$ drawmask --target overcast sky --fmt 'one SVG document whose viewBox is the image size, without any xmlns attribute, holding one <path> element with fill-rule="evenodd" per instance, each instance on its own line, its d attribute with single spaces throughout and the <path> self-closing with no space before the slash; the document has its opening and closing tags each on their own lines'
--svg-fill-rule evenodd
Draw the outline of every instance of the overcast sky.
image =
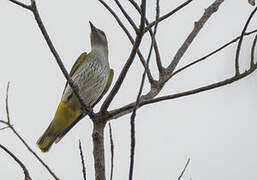
<svg viewBox="0 0 257 180">
<path fill-rule="evenodd" d="M 162 180 L 177 179 L 186 162 L 187 158 L 191 157 L 191 162 L 184 176 L 184 180 L 228 180 L 257 179 L 257 143 L 256 138 L 257 118 L 256 114 L 257 100 L 257 72 L 250 76 L 230 85 L 199 94 L 146 106 L 138 111 L 136 119 L 136 148 L 134 180 Z M 78 144 L 80 138 L 84 149 L 88 180 L 94 179 L 91 136 L 92 130 L 92 122 L 86 117 L 63 138 L 61 142 L 53 146 L 49 153 L 42 154 L 36 146 L 36 141 L 42 134 L 52 119 L 61 96 L 66 81 L 47 45 L 31 13 L 5 0 L 0 0 L 0 50 L 0 119 L 6 120 L 5 105 L 4 101 L 7 82 L 11 81 L 9 96 L 11 122 L 32 148 L 46 162 L 59 178 L 64 180 L 77 179 L 82 179 L 81 167 Z M 90 52 L 90 42 L 89 37 L 90 31 L 89 20 L 93 22 L 95 26 L 105 31 L 109 44 L 109 58 L 111 67 L 115 70 L 114 82 L 131 51 L 131 46 L 125 34 L 120 28 L 114 19 L 98 1 L 92 1 L 80 0 L 76 1 L 44 0 L 37 3 L 43 21 L 55 46 L 67 69 L 71 68 L 77 57 L 84 51 Z M 221 6 L 218 13 L 214 14 L 194 41 L 181 61 L 180 67 L 204 55 L 240 35 L 244 25 L 253 8 L 246 0 L 226 0 Z M 160 95 L 165 95 L 188 90 L 233 76 L 236 43 L 228 48 L 204 62 L 178 75 L 168 82 Z M 214 0 L 199 0 L 193 2 L 168 20 L 160 23 L 157 37 L 163 62 L 167 65 L 204 11 Z M 115 149 L 114 180 L 128 179 L 130 140 L 130 115 L 112 121 Z M 16 155 L 27 167 L 33 179 L 40 180 L 53 179 L 46 170 L 27 150 L 10 130 L 6 129 L 0 132 L 0 143 L 5 146 Z M 137 57 L 120 91 L 109 108 L 114 109 L 127 104 L 135 100 L 143 69 Z M 22 170 L 6 153 L 0 150 L 0 179 L 11 180 L 24 178 Z M 240 59 L 241 72 L 249 67 L 250 55 L 250 49 L 254 36 L 248 36 L 243 43 Z M 161 0 L 161 14 L 165 14 L 183 2 L 179 0 Z M 106 164 L 107 178 L 110 171 L 110 149 L 108 128 L 106 128 L 105 135 Z M 155 13 L 155 6 L 154 1 L 147 1 L 147 16 L 153 20 Z M 138 16 L 130 4 L 126 1 L 121 1 L 134 19 L 138 23 Z M 148 40 L 144 39 L 141 49 L 145 54 L 150 45 Z M 249 26 L 248 31 L 257 29 L 256 15 Z M 106 1 L 111 5 L 120 13 L 112 1 Z M 152 63 L 153 75 L 158 74 Z M 145 86 L 144 92 L 149 91 L 149 86 Z"/>
</svg>

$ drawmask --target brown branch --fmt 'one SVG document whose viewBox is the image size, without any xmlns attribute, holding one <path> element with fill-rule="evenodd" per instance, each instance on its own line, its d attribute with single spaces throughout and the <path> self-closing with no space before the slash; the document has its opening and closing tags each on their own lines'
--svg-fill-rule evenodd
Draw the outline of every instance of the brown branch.
<svg viewBox="0 0 257 180">
<path fill-rule="evenodd" d="M 7 121 L 8 124 L 10 124 L 10 119 L 9 110 L 8 99 L 9 89 L 10 83 L 8 80 L 6 91 L 6 97 L 5 101 L 6 105 Z"/>
<path fill-rule="evenodd" d="M 252 45 L 251 52 L 251 67 L 254 66 L 254 59 L 255 49 L 257 41 L 257 36 L 256 34 Z"/>
<path fill-rule="evenodd" d="M 240 39 L 241 36 L 239 36 L 229 42 L 220 47 L 219 48 L 204 56 L 203 57 L 196 60 L 191 63 L 190 63 L 187 65 L 186 65 L 183 67 L 175 71 L 172 75 L 172 77 L 177 74 L 186 69 L 196 64 L 205 60 L 209 57 L 217 53 L 225 48 L 230 45 L 236 42 Z M 257 32 L 257 30 L 255 30 L 253 31 L 244 33 L 244 36 L 247 36 Z"/>
<path fill-rule="evenodd" d="M 92 109 L 90 108 L 92 107 L 87 107 L 80 95 L 78 87 L 76 86 L 71 78 L 64 65 L 52 42 L 42 21 L 37 8 L 36 3 L 34 0 L 31 0 L 31 5 L 24 5 L 21 3 L 17 1 L 13 0 L 8 0 L 10 1 L 21 6 L 22 7 L 31 11 L 32 12 L 37 23 L 43 36 L 45 39 L 50 50 L 54 56 L 56 61 L 58 64 L 60 68 L 68 83 L 72 89 L 74 93 L 78 99 L 84 111 L 84 113 L 89 115 L 91 119 L 94 119 L 94 114 Z"/>
<path fill-rule="evenodd" d="M 167 77 L 165 78 L 165 82 L 167 82 L 171 77 L 174 70 L 181 59 L 195 38 L 203 27 L 204 25 L 215 12 L 217 12 L 217 11 L 219 7 L 224 1 L 225 0 L 215 0 L 215 2 L 213 3 L 207 8 L 202 16 L 199 21 L 195 22 L 195 23 L 194 27 L 192 31 L 186 39 L 182 45 L 177 52 L 175 56 L 170 64 L 167 69 Z"/>
<path fill-rule="evenodd" d="M 151 38 L 154 38 L 153 40 L 154 44 L 154 48 L 155 52 L 156 60 L 157 67 L 159 71 L 159 76 L 161 76 L 163 72 L 164 69 L 162 65 L 160 54 L 156 39 L 155 38 L 155 36 L 153 36 L 153 33 L 150 27 L 149 31 L 149 35 L 150 33 Z M 138 12 L 140 15 L 141 13 L 141 12 L 140 8 L 137 3 L 133 0 L 129 0 L 129 1 L 134 7 Z M 146 25 L 149 25 L 149 22 L 147 18 L 145 19 Z M 159 20 L 159 15 L 160 11 L 159 13 L 160 8 L 158 8 L 158 18 Z M 158 23 L 158 21 L 154 21 L 157 23 Z M 153 84 L 152 82 L 151 84 Z"/>
<path fill-rule="evenodd" d="M 246 24 L 245 25 L 241 34 L 240 40 L 239 40 L 236 52 L 235 65 L 235 75 L 238 75 L 240 73 L 239 66 L 239 57 L 242 43 L 244 35 L 244 33 L 245 33 L 250 22 L 257 9 L 257 6 L 251 13 L 247 20 Z"/>
<path fill-rule="evenodd" d="M 138 107 L 140 100 L 141 95 L 143 90 L 145 80 L 146 72 L 147 71 L 144 71 L 141 82 L 139 91 L 137 96 L 135 105 L 130 119 L 131 131 L 131 142 L 130 159 L 130 163 L 129 176 L 129 180 L 132 180 L 133 178 L 134 161 L 135 151 L 135 123 L 136 111 Z M 154 44 L 155 36 L 154 38 L 155 34 L 156 36 L 158 21 L 155 26 L 154 33 L 152 33 L 152 40 L 150 48 L 147 59 L 147 66 L 148 66 L 150 59 L 152 51 Z M 156 19 L 158 19 L 159 15 L 159 0 L 157 0 L 156 3 L 157 4 L 156 11 Z M 144 11 L 142 7 L 141 14 L 141 16 L 145 16 L 145 10 Z M 143 8 L 145 9 L 145 7 Z M 146 21 L 146 18 L 145 19 Z"/>
<path fill-rule="evenodd" d="M 185 2 L 170 12 L 162 16 L 157 20 L 156 20 L 148 25 L 146 28 L 145 26 L 144 33 L 151 29 L 155 24 L 157 21 L 158 23 L 166 19 L 174 14 L 185 7 L 187 5 L 193 1 L 194 0 L 189 0 Z"/>
<path fill-rule="evenodd" d="M 118 78 L 118 79 L 115 84 L 111 91 L 105 100 L 102 106 L 100 111 L 103 112 L 105 112 L 109 106 L 115 96 L 119 90 L 124 80 L 131 65 L 132 64 L 139 47 L 140 44 L 144 33 L 143 34 L 145 16 L 143 17 L 144 14 L 142 12 L 140 23 L 139 31 L 138 31 L 136 39 L 133 47 L 128 59 L 121 72 Z M 145 0 L 143 0 L 144 3 Z"/>
<path fill-rule="evenodd" d="M 24 173 L 25 179 L 26 180 L 32 180 L 27 169 L 23 163 L 11 152 L 5 147 L 4 146 L 0 144 L 0 148 L 1 148 L 13 158 L 19 165 L 22 169 Z"/>
<path fill-rule="evenodd" d="M 80 139 L 79 141 L 79 148 L 81 160 L 82 167 L 83 179 L 84 180 L 86 180 L 86 171 L 84 157 L 82 148 Z"/>
<path fill-rule="evenodd" d="M 92 136 L 93 140 L 93 152 L 94 158 L 95 176 L 95 180 L 106 180 L 105 171 L 105 164 L 104 145 L 104 131 L 105 123 L 107 122 L 100 122 L 94 121 L 94 127 Z"/>
<path fill-rule="evenodd" d="M 179 177 L 178 176 L 178 180 L 182 180 L 181 179 L 183 176 L 190 162 L 190 158 L 188 158 L 188 159 L 185 166 L 182 171 Z"/>
<path fill-rule="evenodd" d="M 114 0 L 116 4 L 119 8 L 125 17 L 131 25 L 137 34 L 138 30 L 138 29 L 135 23 L 132 19 L 128 14 L 124 8 L 122 6 L 119 1 L 120 0 Z"/>
<path fill-rule="evenodd" d="M 8 98 L 9 84 L 10 84 L 9 81 L 7 85 L 6 98 L 6 108 L 7 118 L 7 122 L 0 120 L 0 122 L 6 124 L 14 133 L 26 147 L 40 162 L 48 171 L 56 180 L 59 180 L 52 170 L 48 167 L 46 163 L 34 152 L 26 142 L 21 136 L 10 123 L 10 119 L 8 103 Z"/>
<path fill-rule="evenodd" d="M 111 167 L 110 180 L 114 179 L 113 178 L 114 163 L 114 143 L 112 134 L 112 130 L 111 123 L 109 123 L 109 134 L 110 138 L 111 152 Z"/>
<path fill-rule="evenodd" d="M 145 105 L 161 102 L 162 101 L 174 99 L 187 96 L 197 94 L 206 91 L 221 87 L 235 82 L 241 79 L 246 77 L 252 73 L 257 69 L 257 65 L 255 63 L 255 65 L 245 72 L 227 79 L 198 88 L 190 90 L 183 92 L 165 96 L 160 97 L 152 99 L 149 99 L 143 100 L 139 103 L 139 107 L 141 107 Z M 129 104 L 117 109 L 108 112 L 108 120 L 115 119 L 131 112 L 132 112 L 134 105 L 135 107 L 135 102 L 130 104 Z"/>
<path fill-rule="evenodd" d="M 135 42 L 132 36 L 127 29 L 120 19 L 112 9 L 102 0 L 98 0 L 112 15 L 115 19 L 119 25 L 125 33 L 127 36 L 132 45 L 136 44 L 135 43 Z M 140 50 L 138 48 L 137 53 L 137 54 L 140 60 L 147 72 L 148 79 L 151 85 L 152 83 L 153 85 L 154 80 L 152 75 L 149 69 L 150 68 L 146 66 L 146 62 Z"/>
</svg>

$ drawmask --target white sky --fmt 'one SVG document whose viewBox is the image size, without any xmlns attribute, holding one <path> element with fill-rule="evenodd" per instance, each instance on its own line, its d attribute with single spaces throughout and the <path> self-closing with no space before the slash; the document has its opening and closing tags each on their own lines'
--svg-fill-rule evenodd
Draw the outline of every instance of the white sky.
<svg viewBox="0 0 257 180">
<path fill-rule="evenodd" d="M 183 179 L 204 180 L 239 180 L 243 179 L 252 180 L 257 179 L 256 167 L 257 163 L 256 119 L 257 96 L 257 74 L 254 73 L 248 77 L 233 84 L 217 89 L 191 96 L 146 106 L 138 111 L 136 119 L 136 154 L 134 180 L 177 179 L 189 156 L 191 161 Z M 84 149 L 88 179 L 94 179 L 91 136 L 92 130 L 92 123 L 85 117 L 61 142 L 53 146 L 49 153 L 42 154 L 36 146 L 36 141 L 48 125 L 52 119 L 61 96 L 65 80 L 44 40 L 34 19 L 32 13 L 9 2 L 0 0 L 0 20 L 1 24 L 0 33 L 0 119 L 6 120 L 4 99 L 7 82 L 11 80 L 9 99 L 11 120 L 17 130 L 29 144 L 61 179 L 65 180 L 74 179 L 82 179 L 81 166 L 77 140 L 81 139 Z M 54 44 L 66 67 L 70 69 L 76 58 L 84 51 L 90 52 L 89 35 L 90 31 L 89 20 L 106 33 L 109 43 L 109 53 L 110 65 L 115 71 L 115 81 L 129 54 L 131 46 L 127 38 L 111 15 L 102 6 L 98 1 L 56 1 L 45 0 L 37 3 L 41 16 Z M 181 61 L 180 67 L 202 56 L 229 41 L 240 34 L 245 23 L 253 8 L 244 0 L 238 1 L 226 0 L 221 6 L 220 10 L 210 19 L 193 43 Z M 160 94 L 163 95 L 175 93 L 205 85 L 233 75 L 236 43 L 208 60 L 180 74 L 170 81 Z M 158 40 L 162 58 L 165 65 L 169 63 L 177 50 L 193 27 L 193 22 L 199 19 L 205 9 L 213 0 L 199 0 L 193 2 L 184 9 L 165 22 L 160 23 Z M 112 122 L 115 148 L 114 180 L 128 179 L 130 140 L 129 115 Z M 28 169 L 33 179 L 42 180 L 53 179 L 46 170 L 27 150 L 10 130 L 6 129 L 0 132 L 0 143 L 5 146 L 22 160 Z M 134 101 L 138 90 L 142 72 L 142 67 L 137 58 L 121 90 L 111 105 L 111 110 Z M 4 152 L 0 149 L 0 179 L 10 180 L 17 179 L 23 179 L 23 173 L 19 166 Z M 250 59 L 250 48 L 254 36 L 245 38 L 240 59 L 241 71 L 247 70 Z M 165 13 L 182 3 L 178 0 L 161 0 L 161 15 Z M 105 137 L 107 178 L 110 171 L 110 150 L 108 128 L 106 128 Z M 148 7 L 147 15 L 150 19 L 154 18 L 155 8 L 154 1 L 148 1 Z M 121 1 L 130 12 L 133 18 L 138 18 L 137 14 L 127 2 Z M 145 40 L 141 47 L 142 52 L 146 53 L 149 47 L 149 41 Z M 248 29 L 256 29 L 257 23 L 255 15 Z M 157 75 L 156 68 L 153 68 L 154 74 Z M 145 92 L 149 89 L 146 85 Z M 106 1 L 112 5 L 115 3 Z"/>
</svg>

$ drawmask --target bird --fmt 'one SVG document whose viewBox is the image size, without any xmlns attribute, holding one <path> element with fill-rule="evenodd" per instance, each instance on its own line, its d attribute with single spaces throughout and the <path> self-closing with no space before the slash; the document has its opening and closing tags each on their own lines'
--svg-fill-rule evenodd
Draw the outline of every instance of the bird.
<svg viewBox="0 0 257 180">
<path fill-rule="evenodd" d="M 109 89 L 113 79 L 114 74 L 114 70 L 110 68 L 109 64 L 108 55 L 108 44 L 107 39 L 105 33 L 101 30 L 97 28 L 89 21 L 91 29 L 90 37 L 91 43 L 91 50 L 88 54 L 84 52 L 80 55 L 75 63 L 72 68 L 69 74 L 75 85 L 78 87 L 79 93 L 87 107 L 92 107 L 99 102 L 104 95 Z M 85 116 L 84 112 L 80 103 L 77 97 L 74 93 L 69 84 L 66 83 L 60 102 L 58 106 L 54 117 L 50 124 L 41 137 L 37 140 L 37 145 L 42 152 L 48 152 L 50 149 L 53 143 L 58 143 L 70 130 L 75 125 Z"/>
</svg>

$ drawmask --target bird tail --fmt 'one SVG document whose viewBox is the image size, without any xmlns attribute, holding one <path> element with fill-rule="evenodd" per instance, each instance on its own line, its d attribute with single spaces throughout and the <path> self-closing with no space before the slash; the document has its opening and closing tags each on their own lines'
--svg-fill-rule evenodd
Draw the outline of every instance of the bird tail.
<svg viewBox="0 0 257 180">
<path fill-rule="evenodd" d="M 62 101 L 61 101 L 58 107 L 54 118 L 47 129 L 46 130 L 43 135 L 39 138 L 37 142 L 37 146 L 41 149 L 42 152 L 48 152 L 54 142 L 59 142 L 60 138 L 58 137 L 62 136 L 63 133 L 73 125 L 72 125 L 81 114 L 81 111 L 77 111 L 67 106 L 66 102 Z"/>
</svg>

